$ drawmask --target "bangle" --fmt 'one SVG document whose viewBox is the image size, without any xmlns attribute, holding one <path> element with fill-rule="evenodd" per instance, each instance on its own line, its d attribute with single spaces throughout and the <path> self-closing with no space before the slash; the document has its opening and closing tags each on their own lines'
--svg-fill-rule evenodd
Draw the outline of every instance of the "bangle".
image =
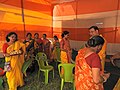
<svg viewBox="0 0 120 90">
<path fill-rule="evenodd" d="M 105 82 L 105 78 L 104 80 L 103 76 L 100 76 L 100 80 L 99 83 L 101 83 Z"/>
<path fill-rule="evenodd" d="M 106 82 L 107 80 L 107 78 L 103 76 L 102 76 L 104 80 L 103 82 Z"/>
</svg>

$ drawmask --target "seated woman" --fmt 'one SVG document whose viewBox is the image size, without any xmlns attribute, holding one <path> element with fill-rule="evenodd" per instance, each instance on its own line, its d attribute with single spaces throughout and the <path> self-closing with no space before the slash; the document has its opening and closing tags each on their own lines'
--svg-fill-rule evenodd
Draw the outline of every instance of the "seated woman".
<svg viewBox="0 0 120 90">
<path fill-rule="evenodd" d="M 101 71 L 102 70 L 100 57 L 98 55 L 99 51 L 101 50 L 102 46 L 104 43 L 104 39 L 100 36 L 94 36 L 88 40 L 87 43 L 88 47 L 84 48 L 79 51 L 77 56 L 76 59 L 75 74 L 75 82 L 76 90 L 104 90 L 103 85 L 104 81 L 105 83 L 106 81 L 109 76 L 109 74 L 102 74 Z"/>
</svg>

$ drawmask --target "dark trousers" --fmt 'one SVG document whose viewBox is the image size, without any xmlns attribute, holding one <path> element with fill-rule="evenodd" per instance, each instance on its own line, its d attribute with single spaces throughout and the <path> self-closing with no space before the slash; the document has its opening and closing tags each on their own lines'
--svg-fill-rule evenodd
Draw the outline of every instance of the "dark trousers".
<svg viewBox="0 0 120 90">
<path fill-rule="evenodd" d="M 105 71 L 110 72 L 110 76 L 107 81 L 108 82 L 106 82 L 102 85 L 104 85 L 104 90 L 113 90 L 115 85 L 116 85 L 116 84 L 120 77 L 120 68 L 114 66 L 109 62 L 108 61 L 105 65 Z"/>
</svg>

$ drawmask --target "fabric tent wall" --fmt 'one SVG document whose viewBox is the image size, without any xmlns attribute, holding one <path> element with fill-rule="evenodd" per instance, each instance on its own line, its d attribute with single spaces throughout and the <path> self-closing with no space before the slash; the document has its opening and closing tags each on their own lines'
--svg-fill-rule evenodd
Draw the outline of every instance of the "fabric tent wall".
<svg viewBox="0 0 120 90">
<path fill-rule="evenodd" d="M 19 38 L 23 40 L 25 37 L 25 35 L 27 32 L 31 32 L 34 36 L 34 33 L 38 32 L 40 35 L 41 38 L 42 36 L 43 35 L 41 34 L 46 33 L 49 38 L 52 37 L 52 16 L 53 6 L 49 3 L 44 0 L 39 0 L 39 2 L 38 2 L 35 0 L 0 0 L 0 52 L 1 50 L 2 46 L 5 40 L 5 37 L 8 33 L 9 32 L 13 31 L 17 33 Z M 21 1 L 23 1 L 24 19 L 24 23 L 23 21 L 23 17 L 22 17 L 23 15 L 21 5 L 22 4 Z M 25 26 L 25 31 L 24 28 L 24 24 Z"/>
<path fill-rule="evenodd" d="M 75 0 L 74 2 L 64 3 L 57 5 L 54 6 L 53 15 L 53 29 L 54 33 L 52 34 L 56 34 L 60 36 L 60 33 L 64 30 L 68 30 L 70 33 L 70 37 L 72 41 L 71 42 L 73 48 L 75 48 L 79 49 L 83 43 L 84 42 L 89 38 L 88 28 L 93 25 L 95 25 L 99 27 L 100 29 L 100 33 L 105 37 L 108 42 L 108 44 L 107 53 L 112 54 L 118 52 L 119 52 L 120 41 L 119 36 L 120 38 L 120 16 L 119 11 L 120 13 L 120 6 L 119 8 L 120 3 L 119 0 L 91 0 L 93 1 L 85 0 Z"/>
<path fill-rule="evenodd" d="M 88 28 L 92 25 L 96 25 L 101 28 L 100 33 L 102 33 L 105 38 L 106 38 L 108 42 L 108 46 L 107 51 L 110 53 L 118 52 L 120 43 L 119 37 L 120 31 L 120 14 L 119 16 L 120 8 L 119 6 L 120 4 L 119 0 L 92 0 L 93 1 L 85 0 L 73 0 L 69 2 L 65 0 L 63 0 L 59 3 L 60 0 L 22 0 L 23 2 L 24 10 L 25 28 L 25 32 L 23 23 L 24 24 L 22 19 L 21 4 L 21 0 L 4 0 L 0 0 L 0 37 L 1 43 L 0 41 L 0 46 L 4 43 L 6 34 L 11 31 L 15 31 L 18 35 L 20 39 L 24 39 L 25 35 L 24 34 L 30 31 L 33 35 L 36 31 L 37 32 L 41 35 L 40 36 L 44 33 L 46 33 L 50 39 L 53 35 L 57 35 L 60 39 L 61 37 L 61 31 L 66 30 L 70 31 L 70 36 L 72 47 L 72 48 L 76 48 L 79 49 L 89 37 L 88 30 Z M 52 6 L 52 2 L 54 1 L 54 7 Z M 1 47 L 0 48 L 1 51 Z"/>
</svg>

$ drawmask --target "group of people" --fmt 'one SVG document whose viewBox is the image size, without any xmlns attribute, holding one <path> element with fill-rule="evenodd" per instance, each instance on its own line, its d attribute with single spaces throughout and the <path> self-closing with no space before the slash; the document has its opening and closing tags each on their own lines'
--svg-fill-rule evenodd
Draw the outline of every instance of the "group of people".
<svg viewBox="0 0 120 90">
<path fill-rule="evenodd" d="M 50 52 L 49 48 L 50 46 L 50 42 L 46 37 L 48 36 L 45 34 L 43 34 L 43 39 L 39 38 L 39 34 L 37 33 L 34 34 L 34 39 L 32 39 L 32 35 L 31 33 L 27 33 L 26 38 L 22 43 L 19 39 L 18 41 L 18 36 L 15 32 L 11 32 L 9 33 L 8 33 L 6 37 L 6 41 L 3 45 L 3 54 L 5 58 L 5 61 L 4 72 L 6 72 L 7 82 L 8 82 L 9 90 L 17 90 L 18 85 L 19 86 L 23 86 L 24 85 L 23 74 L 21 70 L 23 63 L 30 58 L 35 55 L 39 52 L 44 52 L 47 56 L 49 59 L 50 55 L 49 57 Z"/>
<path fill-rule="evenodd" d="M 40 38 L 38 33 L 35 33 L 34 35 L 34 39 L 32 39 L 32 35 L 31 33 L 27 33 L 26 38 L 23 42 L 20 42 L 16 33 L 14 32 L 10 32 L 6 37 L 6 42 L 3 46 L 3 51 L 5 58 L 5 62 L 7 67 L 5 69 L 7 80 L 9 86 L 9 90 L 17 90 L 18 85 L 19 86 L 23 86 L 24 84 L 23 75 L 21 71 L 22 66 L 26 59 L 31 58 L 32 54 L 35 55 L 39 52 L 44 52 L 47 56 L 48 59 L 56 60 L 57 58 L 56 50 L 60 49 L 60 55 L 61 63 L 71 63 L 72 53 L 72 49 L 70 45 L 69 34 L 69 32 L 67 31 L 63 31 L 61 35 L 62 37 L 61 41 L 60 42 L 57 36 L 54 36 L 53 48 L 51 50 L 51 42 L 47 39 L 47 35 L 45 34 L 44 33 L 42 39 Z M 110 73 L 103 73 L 106 71 L 104 71 L 106 52 L 106 48 L 107 44 L 105 38 L 103 38 L 103 36 L 99 34 L 99 29 L 97 26 L 93 26 L 89 28 L 90 36 L 84 48 L 79 50 L 75 62 L 75 82 L 76 90 L 104 90 L 103 83 L 105 83 L 109 77 L 110 75 Z M 27 54 L 27 57 L 24 56 Z"/>
<path fill-rule="evenodd" d="M 28 55 L 32 53 L 36 54 L 35 55 L 39 52 L 43 52 L 48 56 L 46 57 L 50 58 L 50 44 L 51 42 L 47 39 L 47 35 L 45 34 L 43 34 L 42 39 L 40 38 L 38 33 L 36 33 L 34 34 L 34 38 L 32 38 L 32 34 L 31 33 L 27 33 L 26 38 L 23 42 L 26 46 L 26 50 Z"/>
<path fill-rule="evenodd" d="M 120 87 L 120 82 L 119 82 L 117 83 L 118 79 L 119 79 L 119 76 L 114 74 L 114 73 L 111 74 L 110 72 L 106 72 L 105 69 L 106 52 L 106 48 L 107 44 L 105 38 L 101 35 L 99 33 L 99 28 L 96 26 L 91 26 L 89 29 L 90 36 L 91 36 L 85 45 L 86 47 L 78 51 L 78 54 L 76 58 L 75 73 L 75 82 L 76 90 L 113 90 L 116 84 L 116 82 L 118 86 L 117 88 L 116 86 L 116 90 L 118 90 L 120 89 L 119 85 Z M 114 61 L 116 55 L 112 55 L 114 56 L 111 59 L 112 63 L 113 63 L 113 59 Z M 118 71 L 120 72 L 119 69 Z"/>
</svg>

